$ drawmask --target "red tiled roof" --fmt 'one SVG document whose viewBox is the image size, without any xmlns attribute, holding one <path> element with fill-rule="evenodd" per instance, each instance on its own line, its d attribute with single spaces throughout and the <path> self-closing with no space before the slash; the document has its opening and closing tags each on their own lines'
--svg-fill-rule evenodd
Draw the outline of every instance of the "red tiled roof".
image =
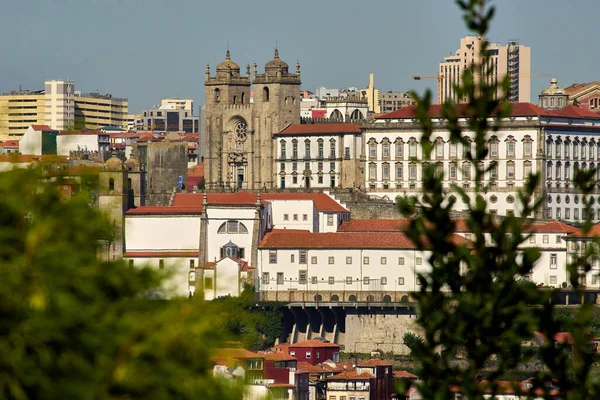
<svg viewBox="0 0 600 400">
<path fill-rule="evenodd" d="M 204 177 L 204 164 L 205 163 L 201 162 L 196 165 L 188 169 L 188 177 L 191 176 L 197 177 L 196 176 L 200 177 Z"/>
<path fill-rule="evenodd" d="M 333 123 L 329 124 L 293 124 L 288 126 L 274 135 L 318 135 L 337 134 L 346 133 L 359 134 L 361 133 L 361 129 L 359 125 L 351 123 Z"/>
<path fill-rule="evenodd" d="M 380 219 L 378 220 L 344 220 L 337 231 L 342 232 L 394 232 L 405 231 L 409 228 L 411 220 L 409 219 L 388 219 L 386 220 Z M 455 220 L 456 228 L 455 228 L 457 232 L 468 232 L 469 230 L 465 220 Z"/>
<path fill-rule="evenodd" d="M 548 110 L 547 115 L 560 117 L 575 118 L 600 118 L 600 114 L 596 112 L 580 107 L 573 105 L 569 105 L 561 109 L 549 111 Z"/>
<path fill-rule="evenodd" d="M 31 125 L 32 129 L 35 131 L 48 131 L 52 129 L 47 125 Z"/>
<path fill-rule="evenodd" d="M 404 232 L 345 232 L 323 233 L 313 233 L 306 231 L 283 229 L 275 229 L 266 234 L 263 238 L 258 247 L 260 249 L 296 249 L 301 248 L 324 249 L 354 249 L 358 248 L 381 249 L 415 249 L 416 247 Z M 454 234 L 450 238 L 452 242 L 458 245 L 463 244 L 470 244 L 470 241 L 460 236 Z"/>
<path fill-rule="evenodd" d="M 569 332 L 557 332 L 554 336 L 553 340 L 558 343 L 562 344 L 566 344 L 573 345 L 575 342 L 573 337 L 571 333 Z M 533 333 L 542 340 L 546 340 L 546 336 L 542 333 L 537 331 Z"/>
<path fill-rule="evenodd" d="M 269 385 L 269 388 L 292 388 L 296 387 L 296 385 L 288 383 L 273 383 Z"/>
<path fill-rule="evenodd" d="M 296 358 L 287 354 L 279 352 L 272 352 L 268 353 L 258 353 L 262 355 L 265 360 L 274 361 L 293 361 L 297 360 Z"/>
<path fill-rule="evenodd" d="M 260 195 L 263 201 L 274 200 L 311 200 L 314 202 L 315 206 L 319 212 L 349 212 L 346 208 L 342 207 L 339 203 L 325 193 L 264 193 Z"/>
<path fill-rule="evenodd" d="M 525 232 L 540 233 L 569 233 L 576 232 L 579 230 L 572 226 L 563 223 L 558 221 L 550 221 L 550 222 L 539 224 L 533 224 L 525 226 L 523 229 Z"/>
<path fill-rule="evenodd" d="M 272 200 L 312 200 L 315 204 L 315 206 L 319 212 L 350 212 L 343 207 L 328 195 L 324 193 L 261 193 L 261 202 Z M 240 192 L 234 193 L 207 193 L 207 204 L 212 205 L 256 205 L 257 197 L 256 193 Z M 197 207 L 202 205 L 204 193 L 177 193 L 172 206 L 179 207 Z"/>
<path fill-rule="evenodd" d="M 299 370 L 308 372 L 314 374 L 322 374 L 328 372 L 326 369 L 324 369 L 322 365 L 312 365 L 306 362 L 298 362 L 297 365 L 297 369 Z"/>
<path fill-rule="evenodd" d="M 415 375 L 406 371 L 394 371 L 393 373 L 395 378 L 401 378 L 416 379 L 419 378 Z"/>
<path fill-rule="evenodd" d="M 592 226 L 590 230 L 586 233 L 584 233 L 582 229 L 577 229 L 567 236 L 567 239 L 578 238 L 591 238 L 600 237 L 600 224 L 597 224 Z"/>
<path fill-rule="evenodd" d="M 9 140 L 2 142 L 0 142 L 0 147 L 19 147 L 19 140 L 11 139 L 13 140 Z"/>
<path fill-rule="evenodd" d="M 324 342 L 320 340 L 306 340 L 293 344 L 289 344 L 289 349 L 292 350 L 295 348 L 314 348 L 321 347 L 319 348 L 328 347 L 334 347 L 339 349 L 340 345 L 333 343 L 328 342 Z"/>
<path fill-rule="evenodd" d="M 370 359 L 361 363 L 356 366 L 361 367 L 381 366 L 390 366 L 393 364 L 384 360 L 373 358 L 375 359 Z"/>
<path fill-rule="evenodd" d="M 596 81 L 592 81 L 594 82 L 580 83 L 576 83 L 569 86 L 565 88 L 564 89 L 566 93 L 572 96 L 577 94 L 588 87 L 594 85 L 599 85 L 600 87 L 600 82 Z"/>
<path fill-rule="evenodd" d="M 199 253 L 198 251 L 158 251 L 154 252 L 150 251 L 129 251 L 124 253 L 124 257 L 137 258 L 148 258 L 161 257 L 166 258 L 189 257 L 198 257 Z"/>
<path fill-rule="evenodd" d="M 369 380 L 373 378 L 374 377 L 370 374 L 365 372 L 360 374 L 354 371 L 344 371 L 340 373 L 329 377 L 328 376 L 327 380 Z"/>
<path fill-rule="evenodd" d="M 539 106 L 529 103 L 511 103 L 512 107 L 511 116 L 517 117 L 538 116 L 546 113 L 546 111 Z M 397 110 L 377 116 L 376 119 L 411 119 L 416 118 L 416 105 L 411 105 Z M 442 105 L 438 104 L 433 104 L 429 106 L 428 115 L 431 118 L 442 118 Z M 458 117 L 467 117 L 471 115 L 471 112 L 467 104 L 456 104 L 455 111 Z"/>
<path fill-rule="evenodd" d="M 136 208 L 132 208 L 126 211 L 126 215 L 142 215 L 165 214 L 198 214 L 202 213 L 202 205 L 194 207 L 168 206 L 141 206 Z"/>
</svg>

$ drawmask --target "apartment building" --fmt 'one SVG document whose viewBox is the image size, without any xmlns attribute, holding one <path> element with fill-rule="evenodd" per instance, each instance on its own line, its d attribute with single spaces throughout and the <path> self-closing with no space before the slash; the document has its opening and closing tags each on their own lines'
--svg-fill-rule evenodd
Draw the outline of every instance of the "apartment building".
<svg viewBox="0 0 600 400">
<path fill-rule="evenodd" d="M 498 83 L 508 74 L 510 81 L 509 101 L 513 102 L 530 102 L 530 85 L 531 51 L 530 47 L 521 45 L 515 40 L 510 40 L 507 45 L 496 43 L 489 43 L 487 50 L 490 57 L 489 64 L 481 69 L 475 72 L 475 79 L 478 80 L 482 70 L 490 81 Z M 481 49 L 484 39 L 477 36 L 468 36 L 460 39 L 460 48 L 452 55 L 444 57 L 444 61 L 440 63 L 438 71 L 438 103 L 442 103 L 449 98 L 460 104 L 467 99 L 458 98 L 453 85 L 461 85 L 462 75 L 467 68 L 474 64 L 481 64 L 478 61 L 481 54 Z"/>
<path fill-rule="evenodd" d="M 74 82 L 69 80 L 47 80 L 43 90 L 8 92 L 0 95 L 0 140 L 17 139 L 23 136 L 30 125 L 48 125 L 52 130 L 97 129 L 106 126 L 113 126 L 124 129 L 127 127 L 128 100 L 120 98 L 114 98 L 109 94 L 102 95 L 97 93 L 85 94 L 75 91 Z"/>
<path fill-rule="evenodd" d="M 171 98 L 167 99 L 162 99 L 161 102 L 161 106 L 163 106 L 172 107 L 176 109 L 180 109 L 188 111 L 192 114 L 193 114 L 193 100 L 189 99 L 174 98 Z"/>
<path fill-rule="evenodd" d="M 30 125 L 45 125 L 45 99 L 44 90 L 38 90 L 36 91 L 21 91 L 7 92 L 0 95 L 0 140 L 18 139 L 23 135 Z"/>
<path fill-rule="evenodd" d="M 179 108 L 173 104 L 164 104 L 157 108 L 144 110 L 136 121 L 136 130 L 141 131 L 151 131 L 159 133 L 172 132 L 181 132 L 192 133 L 199 132 L 199 116 L 194 116 L 192 111 L 184 108 Z"/>
<path fill-rule="evenodd" d="M 128 129 L 128 100 L 124 98 L 120 98 L 114 97 L 110 94 L 90 93 L 86 93 L 74 92 L 74 99 L 75 108 L 74 119 L 74 123 L 75 129 L 99 129 L 106 126 L 124 129 Z"/>
</svg>

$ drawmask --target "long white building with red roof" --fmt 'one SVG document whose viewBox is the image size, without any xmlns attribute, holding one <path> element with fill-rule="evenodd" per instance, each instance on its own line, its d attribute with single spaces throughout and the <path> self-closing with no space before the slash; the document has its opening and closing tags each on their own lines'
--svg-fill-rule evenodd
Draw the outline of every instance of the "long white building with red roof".
<svg viewBox="0 0 600 400">
<path fill-rule="evenodd" d="M 435 163 L 436 171 L 444 176 L 443 185 L 449 189 L 455 185 L 470 194 L 470 201 L 474 203 L 478 194 L 487 200 L 491 214 L 505 215 L 521 213 L 517 200 L 517 192 L 523 188 L 528 176 L 533 173 L 541 173 L 543 180 L 535 195 L 535 199 L 545 199 L 545 204 L 534 217 L 578 222 L 584 220 L 582 196 L 573 188 L 573 180 L 576 169 L 595 168 L 600 160 L 600 114 L 571 105 L 558 110 L 546 110 L 529 103 L 513 103 L 510 117 L 503 121 L 500 129 L 488 138 L 488 155 L 482 164 L 488 170 L 484 177 L 485 183 L 491 183 L 491 191 L 476 194 L 475 170 L 468 159 L 468 153 L 475 150 L 473 144 L 465 145 L 451 141 L 442 114 L 441 105 L 431 105 L 428 113 L 433 123 L 433 151 L 430 159 L 424 159 L 421 144 L 422 130 L 416 119 L 416 106 L 411 106 L 375 117 L 375 121 L 362 127 L 365 144 L 364 187 L 369 194 L 393 200 L 398 196 L 421 196 L 423 178 L 422 169 L 425 164 Z M 464 127 L 470 111 L 467 106 L 460 104 L 454 109 Z M 454 205 L 457 211 L 466 210 L 468 205 L 459 200 Z M 464 137 L 472 142 L 473 133 L 465 128 Z M 597 220 L 600 216 L 600 207 L 594 207 L 593 219 Z M 596 204 L 599 196 L 590 196 L 589 201 Z"/>
</svg>

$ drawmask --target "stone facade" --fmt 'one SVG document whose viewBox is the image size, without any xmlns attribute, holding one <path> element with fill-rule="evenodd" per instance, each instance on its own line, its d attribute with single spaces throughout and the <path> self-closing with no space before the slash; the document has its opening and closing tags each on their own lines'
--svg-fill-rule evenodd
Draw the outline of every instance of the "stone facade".
<svg viewBox="0 0 600 400">
<path fill-rule="evenodd" d="M 132 153 L 139 162 L 141 169 L 144 173 L 140 180 L 146 196 L 145 204 L 151 206 L 166 206 L 170 205 L 172 197 L 178 189 L 180 178 L 183 185 L 187 184 L 187 143 L 179 141 L 175 142 L 164 141 L 166 142 L 139 142 L 134 144 Z M 181 189 L 185 189 L 182 185 Z"/>
<path fill-rule="evenodd" d="M 274 59 L 265 64 L 265 74 L 258 74 L 254 63 L 253 80 L 250 75 L 250 65 L 247 66 L 245 76 L 240 75 L 240 66 L 232 61 L 228 50 L 225 60 L 216 67 L 216 76 L 212 76 L 207 65 L 205 82 L 206 92 L 206 126 L 204 138 L 206 186 L 208 190 L 219 191 L 236 189 L 256 190 L 265 188 L 270 189 L 276 185 L 276 173 L 274 169 L 274 149 L 272 135 L 290 124 L 300 123 L 300 65 L 296 65 L 296 74 L 289 73 L 287 64 L 280 59 L 276 49 Z M 253 84 L 254 102 L 250 103 L 250 94 Z"/>
</svg>

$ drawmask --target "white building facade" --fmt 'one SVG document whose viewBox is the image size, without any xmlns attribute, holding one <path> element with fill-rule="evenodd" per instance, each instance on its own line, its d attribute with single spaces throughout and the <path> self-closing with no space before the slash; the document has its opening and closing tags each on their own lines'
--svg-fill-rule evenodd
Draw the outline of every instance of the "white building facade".
<svg viewBox="0 0 600 400">
<path fill-rule="evenodd" d="M 320 188 L 352 187 L 357 178 L 360 168 L 360 156 L 362 152 L 362 146 L 361 127 L 355 124 L 294 124 L 273 135 L 273 147 L 277 149 L 274 166 L 278 176 L 277 183 L 278 189 Z"/>
</svg>

